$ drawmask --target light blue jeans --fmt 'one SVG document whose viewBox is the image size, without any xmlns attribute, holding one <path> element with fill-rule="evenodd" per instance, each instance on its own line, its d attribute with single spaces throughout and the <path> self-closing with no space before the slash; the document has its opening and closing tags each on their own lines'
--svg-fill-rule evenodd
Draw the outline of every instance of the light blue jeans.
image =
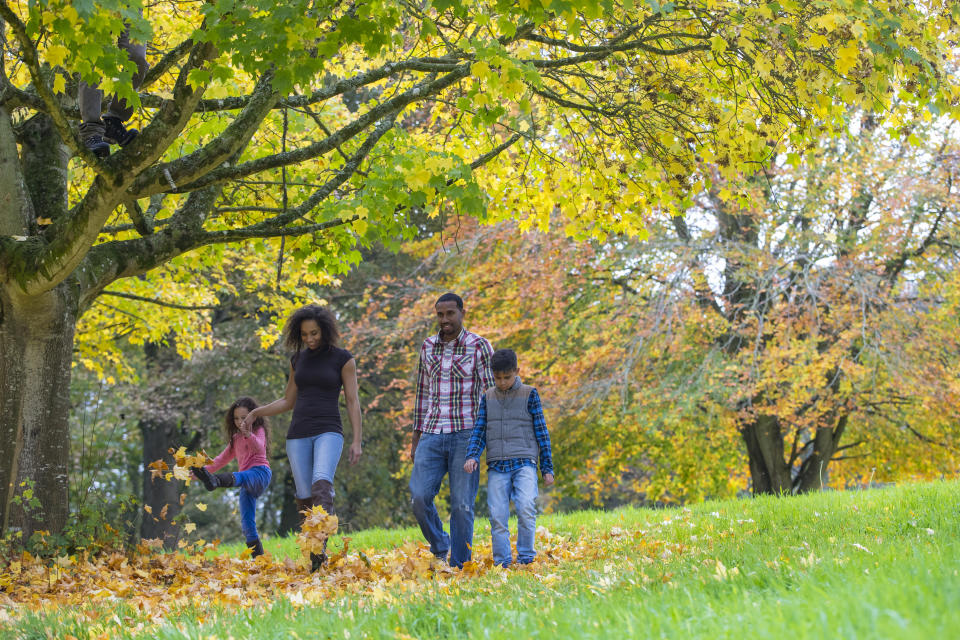
<svg viewBox="0 0 960 640">
<path fill-rule="evenodd" d="M 439 558 L 446 559 L 449 551 L 449 564 L 458 568 L 471 559 L 474 521 L 474 504 L 479 486 L 479 471 L 468 474 L 463 469 L 472 429 L 465 429 L 457 432 L 440 434 L 422 433 L 415 453 L 414 466 L 409 485 L 411 491 L 413 512 L 432 553 Z M 450 496 L 449 535 L 445 532 L 434 502 L 445 474 L 449 476 Z"/>
<path fill-rule="evenodd" d="M 341 455 L 344 439 L 342 434 L 334 432 L 329 432 L 310 437 L 286 440 L 286 450 L 295 485 L 297 499 L 306 499 L 311 497 L 311 486 L 317 481 L 322 479 L 333 483 L 335 471 Z"/>
<path fill-rule="evenodd" d="M 270 467 L 261 465 L 253 467 L 245 471 L 233 472 L 235 485 L 240 487 L 239 496 L 239 507 L 241 518 L 241 528 L 247 542 L 254 542 L 259 538 L 256 526 L 256 500 L 264 491 L 271 481 L 272 473 Z"/>
<path fill-rule="evenodd" d="M 510 500 L 514 502 L 518 522 L 516 550 L 518 563 L 525 564 L 532 562 L 536 554 L 534 546 L 536 523 L 536 499 L 538 495 L 537 467 L 524 466 L 510 473 L 501 473 L 488 469 L 488 503 L 490 519 L 493 558 L 495 564 L 506 567 L 512 563 L 512 551 L 508 525 Z"/>
</svg>

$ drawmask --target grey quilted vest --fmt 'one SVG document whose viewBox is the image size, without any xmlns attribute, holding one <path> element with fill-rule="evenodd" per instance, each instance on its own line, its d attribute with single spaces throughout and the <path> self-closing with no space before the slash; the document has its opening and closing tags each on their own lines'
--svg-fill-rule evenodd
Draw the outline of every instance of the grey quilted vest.
<svg viewBox="0 0 960 640">
<path fill-rule="evenodd" d="M 486 408 L 487 428 L 486 433 L 487 463 L 514 458 L 525 458 L 537 460 L 539 455 L 539 447 L 533 428 L 533 418 L 527 410 L 527 406 L 533 387 L 519 383 L 519 377 L 513 387 L 505 393 L 500 391 L 494 386 L 486 391 Z"/>
</svg>

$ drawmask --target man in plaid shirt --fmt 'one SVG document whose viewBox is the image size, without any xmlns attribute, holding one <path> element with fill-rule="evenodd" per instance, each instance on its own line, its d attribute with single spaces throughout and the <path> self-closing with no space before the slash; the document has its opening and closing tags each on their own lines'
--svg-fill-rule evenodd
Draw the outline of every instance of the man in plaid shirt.
<svg viewBox="0 0 960 640">
<path fill-rule="evenodd" d="M 421 346 L 418 369 L 413 439 L 411 454 L 414 464 L 410 485 L 414 513 L 433 554 L 439 558 L 448 559 L 451 566 L 460 567 L 471 558 L 474 517 L 474 505 L 479 485 L 479 472 L 466 473 L 463 466 L 477 411 L 486 389 L 494 384 L 489 362 L 493 351 L 487 340 L 463 329 L 463 300 L 454 293 L 446 293 L 439 298 L 435 305 L 440 333 L 428 337 Z M 450 488 L 450 535 L 445 532 L 433 502 L 443 478 L 448 473 Z"/>
</svg>

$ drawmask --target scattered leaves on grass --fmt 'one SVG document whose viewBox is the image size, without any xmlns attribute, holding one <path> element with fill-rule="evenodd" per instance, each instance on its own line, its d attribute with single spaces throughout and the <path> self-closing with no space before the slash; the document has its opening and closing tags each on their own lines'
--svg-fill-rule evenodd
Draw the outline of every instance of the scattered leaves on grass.
<svg viewBox="0 0 960 640">
<path fill-rule="evenodd" d="M 104 616 L 115 616 L 110 606 L 125 601 L 136 613 L 137 618 L 123 621 L 125 628 L 162 623 L 166 618 L 188 608 L 200 612 L 213 607 L 240 608 L 268 606 L 281 597 L 297 607 L 323 604 L 346 595 L 361 597 L 361 606 L 393 601 L 421 592 L 426 583 L 451 592 L 458 590 L 458 581 L 488 574 L 505 578 L 510 571 L 532 574 L 546 587 L 560 583 L 565 564 L 601 561 L 610 568 L 609 557 L 629 558 L 629 563 L 660 564 L 665 550 L 672 559 L 680 556 L 687 549 L 682 544 L 650 538 L 651 532 L 641 528 L 620 527 L 572 536 L 556 534 L 541 526 L 536 531 L 538 555 L 536 562 L 505 571 L 494 566 L 488 539 L 474 545 L 474 560 L 457 570 L 436 559 L 424 543 L 411 541 L 390 550 L 360 549 L 348 552 L 349 539 L 323 570 L 311 574 L 304 559 L 276 558 L 268 553 L 251 561 L 245 552 L 241 557 L 211 556 L 218 543 L 182 543 L 179 551 L 163 553 L 161 541 L 143 541 L 133 553 L 71 558 L 68 566 L 26 554 L 0 569 L 0 620 L 14 620 L 25 611 L 69 610 L 93 622 Z M 322 548 L 323 542 L 337 530 L 337 518 L 316 507 L 309 512 L 298 543 L 305 556 Z M 603 590 L 618 584 L 611 571 L 606 571 L 587 589 Z M 656 570 L 656 581 L 668 581 L 673 574 Z M 636 582 L 644 584 L 653 580 L 639 570 Z"/>
</svg>

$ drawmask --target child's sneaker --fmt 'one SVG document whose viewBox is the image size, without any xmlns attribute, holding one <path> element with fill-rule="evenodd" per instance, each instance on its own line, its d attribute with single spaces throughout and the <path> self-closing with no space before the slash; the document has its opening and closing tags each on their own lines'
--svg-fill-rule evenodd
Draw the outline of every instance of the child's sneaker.
<svg viewBox="0 0 960 640">
<path fill-rule="evenodd" d="M 195 476 L 199 479 L 206 489 L 208 491 L 212 491 L 219 486 L 217 477 L 212 474 L 202 466 L 192 467 L 191 470 Z"/>
<path fill-rule="evenodd" d="M 108 116 L 102 117 L 105 127 L 105 137 L 113 141 L 121 147 L 125 147 L 136 138 L 139 133 L 138 129 L 127 129 L 119 118 Z"/>
<path fill-rule="evenodd" d="M 264 551 L 261 540 L 259 538 L 254 541 L 246 543 L 248 548 L 251 549 L 251 558 L 255 558 L 259 556 L 264 554 Z"/>
<path fill-rule="evenodd" d="M 107 158 L 110 154 L 110 145 L 99 135 L 95 134 L 87 137 L 83 141 L 86 148 L 93 152 L 98 158 Z"/>
</svg>

